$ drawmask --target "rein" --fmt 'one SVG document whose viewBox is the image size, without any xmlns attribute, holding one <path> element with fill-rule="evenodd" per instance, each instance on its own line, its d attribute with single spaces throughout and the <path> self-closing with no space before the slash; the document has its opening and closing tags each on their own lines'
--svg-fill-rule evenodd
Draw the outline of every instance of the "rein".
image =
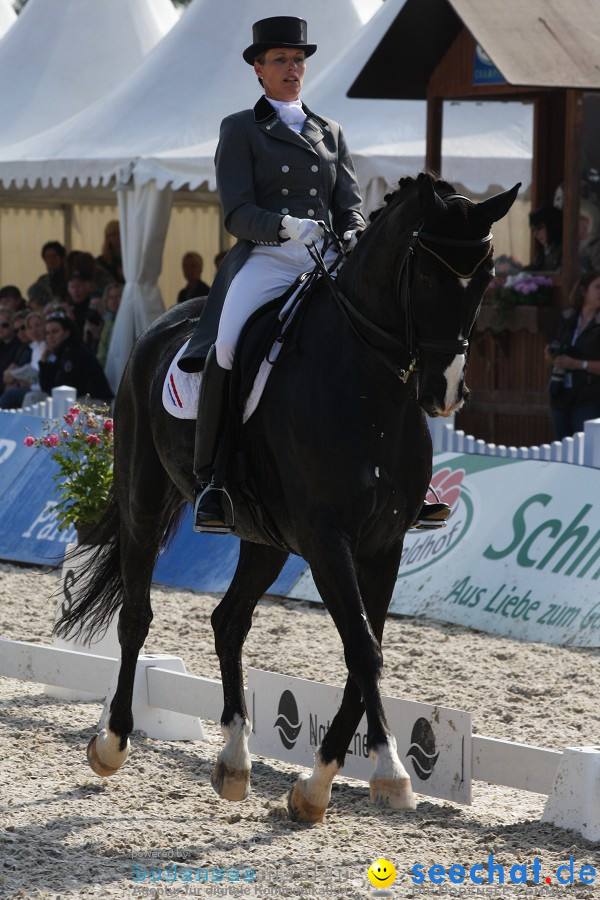
<svg viewBox="0 0 600 900">
<path fill-rule="evenodd" d="M 329 228 L 325 225 L 326 236 L 323 248 L 323 255 L 332 242 L 338 245 L 339 253 L 334 265 L 328 270 L 324 262 L 322 254 L 316 246 L 307 247 L 308 251 L 315 264 L 315 269 L 324 277 L 340 310 L 356 335 L 383 364 L 397 375 L 405 385 L 411 374 L 417 370 L 419 350 L 456 355 L 466 355 L 470 344 L 467 339 L 444 340 L 429 338 L 419 338 L 414 333 L 411 288 L 414 253 L 417 246 L 431 254 L 458 278 L 469 279 L 475 274 L 492 253 L 492 232 L 478 239 L 459 239 L 447 238 L 425 232 L 422 225 L 412 232 L 407 250 L 399 270 L 396 293 L 406 313 L 406 343 L 400 340 L 371 321 L 355 307 L 346 295 L 342 292 L 332 274 L 344 254 L 340 241 Z M 471 272 L 466 274 L 460 273 L 423 241 L 450 247 L 468 248 L 489 245 L 485 253 Z M 456 194 L 452 194 L 442 199 L 468 199 Z M 403 364 L 391 360 L 387 354 L 404 359 Z M 363 334 L 364 329 L 371 335 L 375 343 Z"/>
</svg>

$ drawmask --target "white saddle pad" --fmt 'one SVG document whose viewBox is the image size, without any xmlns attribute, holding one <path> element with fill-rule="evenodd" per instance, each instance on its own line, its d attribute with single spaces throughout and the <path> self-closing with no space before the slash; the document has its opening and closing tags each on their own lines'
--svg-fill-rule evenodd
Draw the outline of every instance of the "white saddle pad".
<svg viewBox="0 0 600 900">
<path fill-rule="evenodd" d="M 184 343 L 174 358 L 169 368 L 163 387 L 162 397 L 164 408 L 173 416 L 180 419 L 195 419 L 198 411 L 198 402 L 201 379 L 201 373 L 186 373 L 179 369 L 177 363 L 189 344 L 189 340 Z M 282 346 L 281 342 L 275 341 L 269 353 L 270 362 L 264 359 L 258 371 L 252 388 L 245 402 L 243 417 L 244 425 L 256 409 L 262 396 L 268 378 L 272 370 L 274 361 L 278 356 Z M 285 317 L 298 292 L 297 290 L 289 299 L 281 312 L 281 316 Z M 285 326 L 287 328 L 297 313 L 298 307 L 294 307 L 291 312 Z"/>
<path fill-rule="evenodd" d="M 162 399 L 164 407 L 169 414 L 180 419 L 195 419 L 197 414 L 199 393 L 201 381 L 201 373 L 186 373 L 179 369 L 177 363 L 189 344 L 189 340 L 184 343 L 174 358 L 167 373 L 163 387 Z"/>
</svg>

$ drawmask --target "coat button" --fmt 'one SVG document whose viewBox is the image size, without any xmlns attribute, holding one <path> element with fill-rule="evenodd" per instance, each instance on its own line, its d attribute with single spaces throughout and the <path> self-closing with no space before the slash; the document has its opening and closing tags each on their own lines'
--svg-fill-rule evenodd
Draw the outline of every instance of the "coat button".
<svg viewBox="0 0 600 900">
<path fill-rule="evenodd" d="M 281 171 L 285 173 L 288 173 L 289 171 L 289 167 L 288 165 L 284 165 L 281 167 Z"/>
<path fill-rule="evenodd" d="M 311 166 L 311 171 L 314 172 L 318 172 L 319 170 L 319 169 L 318 165 L 315 164 Z"/>
<path fill-rule="evenodd" d="M 286 197 L 289 193 L 289 191 L 287 188 L 283 188 L 281 192 L 283 196 L 284 194 Z"/>
<path fill-rule="evenodd" d="M 316 196 L 317 192 L 317 189 L 314 188 L 309 191 L 309 192 L 311 196 Z"/>
<path fill-rule="evenodd" d="M 315 213 L 315 210 L 313 209 L 308 209 L 307 212 L 308 216 L 313 217 Z"/>
<path fill-rule="evenodd" d="M 284 215 L 289 213 L 289 209 L 284 207 L 284 208 L 281 209 L 281 213 L 284 214 Z"/>
</svg>

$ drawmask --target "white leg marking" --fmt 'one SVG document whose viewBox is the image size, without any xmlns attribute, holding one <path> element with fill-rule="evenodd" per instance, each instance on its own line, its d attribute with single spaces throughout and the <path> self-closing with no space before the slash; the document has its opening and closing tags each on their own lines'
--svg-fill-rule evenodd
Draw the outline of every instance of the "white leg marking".
<svg viewBox="0 0 600 900">
<path fill-rule="evenodd" d="M 371 798 L 372 804 L 399 810 L 416 809 L 416 803 L 412 791 L 409 775 L 399 759 L 397 752 L 396 739 L 390 735 L 386 743 L 371 751 L 371 756 L 376 762 L 375 770 L 370 780 Z"/>
<path fill-rule="evenodd" d="M 251 767 L 251 758 L 248 748 L 248 741 L 251 730 L 251 722 L 236 713 L 230 725 L 222 725 L 222 733 L 225 741 L 225 745 L 218 756 L 219 761 L 225 764 L 229 770 L 248 772 Z"/>
<path fill-rule="evenodd" d="M 443 373 L 446 380 L 446 392 L 444 400 L 444 408 L 441 412 L 441 416 L 448 416 L 453 411 L 463 404 L 459 394 L 459 386 L 464 373 L 466 358 L 464 354 L 460 354 L 455 356 L 453 360 Z"/>
<path fill-rule="evenodd" d="M 340 768 L 335 760 L 326 765 L 321 756 L 319 748 L 315 755 L 315 765 L 311 776 L 301 775 L 298 780 L 303 782 L 302 786 L 304 794 L 312 805 L 323 808 L 328 805 L 331 795 L 331 789 L 333 781 Z"/>
<path fill-rule="evenodd" d="M 130 745 L 128 740 L 125 748 L 122 752 L 119 748 L 120 742 L 119 737 L 110 730 L 110 716 L 105 727 L 98 734 L 96 740 L 96 752 L 101 762 L 106 766 L 117 769 L 124 763 L 128 756 Z"/>
</svg>

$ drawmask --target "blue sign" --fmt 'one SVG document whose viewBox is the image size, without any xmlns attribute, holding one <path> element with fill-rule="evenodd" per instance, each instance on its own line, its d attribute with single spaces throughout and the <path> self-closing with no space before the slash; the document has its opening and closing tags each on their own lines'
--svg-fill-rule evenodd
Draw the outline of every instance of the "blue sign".
<svg viewBox="0 0 600 900">
<path fill-rule="evenodd" d="M 43 432 L 43 420 L 37 417 L 14 414 L 0 413 L 0 555 L 0 559 L 42 565 L 56 565 L 62 562 L 67 544 L 76 542 L 75 528 L 58 531 L 54 474 L 58 471 L 56 465 L 45 449 L 24 446 L 24 439 L 30 434 L 38 438 Z M 178 531 L 169 545 L 159 556 L 154 575 L 154 581 L 164 585 L 205 592 L 225 592 L 232 581 L 239 555 L 239 540 L 231 535 L 197 534 L 193 532 L 191 508 L 189 506 Z M 286 595 L 308 566 L 302 558 L 291 556 L 272 589 L 272 593 Z"/>
<path fill-rule="evenodd" d="M 476 43 L 474 53 L 473 85 L 486 85 L 505 84 L 506 80 L 482 47 Z"/>
</svg>

